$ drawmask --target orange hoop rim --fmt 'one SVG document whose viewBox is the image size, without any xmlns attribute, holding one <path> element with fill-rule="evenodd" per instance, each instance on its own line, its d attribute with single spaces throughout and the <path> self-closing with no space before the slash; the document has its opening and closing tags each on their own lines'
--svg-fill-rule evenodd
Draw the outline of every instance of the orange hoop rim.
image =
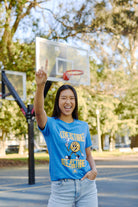
<svg viewBox="0 0 138 207">
<path fill-rule="evenodd" d="M 65 80 L 69 80 L 71 75 L 72 76 L 76 75 L 74 76 L 78 75 L 82 75 L 85 73 L 81 70 L 77 70 L 73 69 L 74 70 L 67 70 L 67 71 L 63 73 L 63 79 Z"/>
<path fill-rule="evenodd" d="M 68 70 L 65 72 L 63 73 L 65 74 L 69 73 L 69 75 L 83 75 L 85 73 L 81 70 L 78 70 L 74 69 L 72 70 Z M 73 74 L 70 73 L 73 72 Z M 74 73 L 75 72 L 77 73 Z"/>
</svg>

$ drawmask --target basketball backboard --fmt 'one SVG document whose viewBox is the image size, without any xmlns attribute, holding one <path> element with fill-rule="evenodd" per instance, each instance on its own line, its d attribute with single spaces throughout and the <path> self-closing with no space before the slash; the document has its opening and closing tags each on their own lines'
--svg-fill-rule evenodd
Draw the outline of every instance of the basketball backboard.
<svg viewBox="0 0 138 207">
<path fill-rule="evenodd" d="M 14 71 L 11 71 L 5 70 L 5 73 L 8 79 L 11 83 L 18 94 L 22 100 L 23 101 L 27 100 L 26 99 L 26 73 Z M 9 91 L 6 85 L 5 86 L 5 94 L 9 95 L 4 98 L 8 100 L 14 100 L 14 99 L 11 94 L 10 96 L 9 94 Z M 0 98 L 2 98 L 2 80 L 1 69 L 0 72 Z"/>
<path fill-rule="evenodd" d="M 47 58 L 48 60 L 48 80 L 51 81 L 55 81 L 68 82 L 75 85 L 90 85 L 90 80 L 89 63 L 89 59 L 88 50 L 70 46 L 70 45 L 62 43 L 59 43 L 42 38 L 38 37 L 36 37 L 36 71 L 38 71 L 41 67 L 45 67 L 45 63 Z"/>
</svg>

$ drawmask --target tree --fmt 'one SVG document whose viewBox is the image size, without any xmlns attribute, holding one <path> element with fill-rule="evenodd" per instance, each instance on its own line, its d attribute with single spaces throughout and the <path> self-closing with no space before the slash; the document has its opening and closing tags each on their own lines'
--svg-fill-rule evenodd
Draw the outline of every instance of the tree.
<svg viewBox="0 0 138 207">
<path fill-rule="evenodd" d="M 16 109 L 17 110 L 13 112 L 15 113 L 13 118 L 13 115 L 12 118 L 13 122 L 12 127 L 12 133 L 14 133 L 14 135 L 19 142 L 19 154 L 23 154 L 24 152 L 24 147 L 25 147 L 23 143 L 27 133 L 27 127 L 26 120 L 24 116 L 18 106 Z M 18 116 L 18 120 L 17 118 Z"/>
<path fill-rule="evenodd" d="M 79 39 L 83 41 L 89 45 L 91 49 L 91 56 L 94 57 L 93 60 L 96 58 L 105 68 L 110 69 L 124 70 L 126 74 L 127 73 L 136 73 L 138 65 L 136 55 L 138 43 L 138 29 L 137 6 L 137 2 L 135 1 L 124 0 L 110 1 L 111 0 L 93 1 L 87 0 L 83 1 L 79 4 L 73 0 L 65 6 L 64 3 L 59 5 L 59 9 L 53 15 L 55 19 L 56 23 L 51 25 L 51 31 L 56 31 L 52 34 L 54 39 L 58 39 L 58 38 L 66 40 L 71 39 Z"/>
<path fill-rule="evenodd" d="M 81 111 L 81 115 L 82 119 L 88 122 L 90 127 L 90 131 L 92 135 L 98 134 L 97 133 L 97 119 L 96 110 L 98 109 L 100 112 L 100 126 L 102 141 L 102 148 L 104 148 L 104 139 L 107 134 L 111 138 L 115 138 L 116 135 L 119 131 L 118 115 L 116 112 L 116 108 L 120 102 L 117 96 L 116 98 L 112 90 L 106 91 L 102 86 L 101 82 L 104 83 L 103 80 L 106 82 L 106 72 L 98 70 L 98 66 L 91 61 L 90 63 L 91 75 L 91 87 L 84 87 L 83 85 L 83 91 L 82 88 L 78 89 L 79 93 L 78 92 L 79 96 Z"/>
<path fill-rule="evenodd" d="M 124 126 L 125 121 L 125 127 L 131 128 L 127 125 L 134 123 L 133 127 L 136 127 L 137 123 L 134 118 L 133 123 L 132 121 L 133 112 L 131 111 L 132 105 L 134 109 L 136 104 L 129 101 L 130 106 L 124 106 L 121 102 L 128 98 L 130 98 L 135 95 L 132 93 L 133 89 L 133 82 L 135 78 L 135 84 L 138 80 L 138 70 L 137 72 L 138 64 L 137 60 L 138 32 L 137 3 L 137 1 L 122 0 L 112 1 L 108 0 L 96 1 L 88 1 L 90 0 L 83 1 L 76 7 L 77 2 L 73 0 L 65 6 L 64 3 L 59 5 L 60 10 L 57 9 L 57 13 L 52 14 L 54 15 L 57 24 L 51 24 L 51 30 L 55 30 L 53 38 L 57 39 L 58 38 L 70 40 L 72 38 L 77 39 L 83 41 L 90 46 L 91 50 L 91 56 L 92 61 L 97 63 L 98 65 L 97 71 L 95 70 L 90 70 L 93 75 L 91 87 L 89 91 L 90 94 L 100 94 L 104 97 L 105 96 L 112 95 L 116 100 L 118 97 L 119 104 L 119 108 L 123 105 L 124 112 L 129 109 L 129 117 L 126 121 L 119 118 L 119 122 L 122 122 L 117 126 Z M 93 68 L 93 64 L 91 61 L 91 65 Z M 134 133 L 135 130 L 130 130 Z M 97 76 L 94 74 L 100 74 Z"/>
<path fill-rule="evenodd" d="M 0 127 L 2 130 L 2 136 L 0 138 L 1 145 L 0 146 L 0 153 L 1 155 L 5 155 L 6 141 L 6 140 L 9 136 L 12 128 L 12 123 L 13 125 L 12 120 L 12 105 L 11 107 L 12 103 L 10 106 L 7 104 L 8 102 L 7 100 L 3 101 L 6 103 L 4 105 L 3 103 L 0 109 Z"/>
<path fill-rule="evenodd" d="M 116 114 L 118 114 L 122 131 L 125 130 L 126 132 L 126 129 L 130 137 L 132 136 L 136 136 L 138 133 L 138 113 L 137 104 L 138 96 L 138 92 L 137 87 L 138 89 L 138 84 L 137 77 L 134 77 L 134 75 L 132 80 L 131 78 L 127 89 L 125 93 L 125 96 L 121 97 L 120 103 L 119 103 L 117 108 L 116 109 Z"/>
<path fill-rule="evenodd" d="M 35 65 L 35 47 L 34 42 L 32 43 L 33 39 L 30 39 L 30 42 L 27 44 L 23 42 L 17 38 L 15 40 L 16 33 L 19 32 L 19 27 L 22 31 L 31 25 L 27 24 L 30 24 L 29 17 L 32 19 L 32 9 L 35 9 L 38 5 L 39 7 L 41 2 L 42 3 L 45 1 L 35 1 L 37 0 L 32 1 L 24 0 L 16 1 L 12 1 L 8 0 L 10 1 L 0 1 L 1 20 L 0 35 L 0 62 L 1 68 L 3 68 L 7 70 L 14 70 L 18 71 L 27 72 L 27 75 L 30 75 L 29 72 L 33 72 Z M 32 21 L 32 25 L 35 24 L 35 23 L 36 22 Z M 23 25 L 26 24 L 26 26 Z"/>
<path fill-rule="evenodd" d="M 126 104 L 127 100 L 133 96 L 130 83 L 133 83 L 133 79 L 135 76 L 136 83 L 138 78 L 137 69 L 137 61 L 136 56 L 138 41 L 138 30 L 137 7 L 136 1 L 122 0 L 112 1 L 108 0 L 96 1 L 92 1 L 88 0 L 80 1 L 71 0 L 66 4 L 63 2 L 55 5 L 55 10 L 49 9 L 46 4 L 47 1 L 32 0 L 8 1 L 0 1 L 1 20 L 0 35 L 0 64 L 1 68 L 27 72 L 27 92 L 29 101 L 32 103 L 32 92 L 36 88 L 31 84 L 34 79 L 35 57 L 35 46 L 34 39 L 36 35 L 43 37 L 57 41 L 57 40 L 68 41 L 72 40 L 79 45 L 82 41 L 90 47 L 91 55 L 90 67 L 91 69 L 91 87 L 81 87 L 78 93 L 82 94 L 80 109 L 79 111 L 81 118 L 86 120 L 90 123 L 92 123 L 91 128 L 92 133 L 96 133 L 96 116 L 95 112 L 97 107 L 101 107 L 101 120 L 102 136 L 110 132 L 114 137 L 117 130 L 122 133 L 124 122 L 130 124 L 130 120 L 134 123 L 137 118 L 133 116 L 130 105 Z M 55 92 L 56 83 L 51 89 L 47 97 L 48 101 L 48 108 L 53 105 L 53 95 Z M 22 40 L 16 35 L 19 34 L 19 30 L 27 34 L 28 30 L 30 35 L 29 37 L 22 37 Z M 125 109 L 127 112 L 127 121 L 125 115 Z M 49 115 L 51 115 L 51 110 L 48 110 Z M 134 132 L 134 124 L 133 126 L 132 135 Z M 135 108 L 135 103 L 133 103 L 133 108 Z M 45 26 L 47 22 L 47 28 Z"/>
<path fill-rule="evenodd" d="M 47 1 L 32 0 L 28 1 L 29 0 L 20 0 L 18 1 L 14 0 L 10 0 L 6 1 L 2 0 L 0 2 L 0 69 L 1 69 L 26 72 L 27 76 L 27 81 L 32 82 L 34 79 L 35 57 L 35 44 L 34 39 L 35 35 L 42 33 L 38 28 L 39 23 L 38 18 L 35 19 L 32 11 L 42 7 L 40 6 Z M 18 137 L 26 132 L 26 128 L 24 125 L 25 119 L 23 115 L 19 115 L 20 113 L 18 109 L 16 111 L 17 105 L 11 103 L 11 107 L 8 106 L 10 102 L 2 100 L 2 107 L 0 113 L 1 120 L 2 122 L 0 127 L 2 130 L 2 140 L 4 140 L 5 134 L 8 135 L 10 129 L 14 131 Z M 23 39 L 18 38 L 20 31 L 26 36 L 27 30 L 29 28 L 31 28 L 31 32 L 34 32 L 35 34 L 34 36 L 28 39 L 25 38 Z M 27 91 L 29 98 L 32 93 L 30 90 L 30 84 L 28 83 L 29 88 L 27 88 Z M 10 126 L 10 120 L 12 124 Z M 9 110 L 10 107 L 10 112 Z"/>
</svg>

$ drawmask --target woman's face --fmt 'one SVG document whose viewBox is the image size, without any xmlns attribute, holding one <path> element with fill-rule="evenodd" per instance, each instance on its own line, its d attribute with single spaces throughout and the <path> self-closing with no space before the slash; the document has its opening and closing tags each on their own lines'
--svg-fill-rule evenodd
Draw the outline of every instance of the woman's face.
<svg viewBox="0 0 138 207">
<path fill-rule="evenodd" d="M 70 89 L 66 89 L 62 91 L 61 92 L 59 98 L 59 107 L 61 112 L 61 116 L 71 116 L 72 118 L 72 114 L 75 108 L 75 97 L 73 91 Z"/>
</svg>

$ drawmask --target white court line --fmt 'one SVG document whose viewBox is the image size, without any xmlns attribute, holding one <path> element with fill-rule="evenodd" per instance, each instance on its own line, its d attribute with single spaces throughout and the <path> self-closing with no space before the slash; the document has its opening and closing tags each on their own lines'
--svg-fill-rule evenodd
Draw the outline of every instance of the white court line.
<svg viewBox="0 0 138 207">
<path fill-rule="evenodd" d="M 136 195 L 130 195 L 128 191 L 128 194 L 124 194 L 124 195 L 117 193 L 98 193 L 98 196 L 103 197 L 111 197 L 120 198 L 124 198 L 129 199 L 127 198 L 132 199 L 137 199 L 138 201 L 138 196 Z"/>
<path fill-rule="evenodd" d="M 46 185 L 32 186 L 28 185 L 28 187 L 15 189 L 12 188 L 12 189 L 0 191 L 0 194 L 8 192 L 14 192 L 27 190 L 41 188 L 49 188 L 50 185 L 44 184 Z"/>
<path fill-rule="evenodd" d="M 4 184 L 0 184 L 0 188 L 6 186 L 4 187 L 8 186 L 12 186 L 15 185 L 13 186 L 18 185 L 22 185 L 26 184 L 30 185 L 26 182 L 27 183 L 24 182 L 22 183 L 13 183 L 7 184 L 9 183 Z M 45 183 L 46 182 L 50 182 L 50 179 L 46 179 L 46 177 L 36 177 L 34 178 L 38 181 L 34 184 L 37 184 L 41 179 L 41 183 L 43 179 Z M 11 176 L 7 178 L 9 179 L 13 179 L 17 180 L 17 178 L 18 177 Z M 1 176 L 1 178 L 5 179 L 8 177 L 6 176 Z M 27 179 L 28 182 L 28 177 L 22 177 L 21 179 Z M 20 178 L 21 177 L 18 178 L 19 180 Z"/>
<path fill-rule="evenodd" d="M 96 165 L 96 168 L 104 168 L 102 169 L 107 168 L 138 168 L 138 165 Z"/>
<path fill-rule="evenodd" d="M 28 179 L 28 176 L 0 176 L 0 178 L 7 179 Z M 37 179 L 46 179 L 46 176 L 42 177 L 41 175 L 40 177 L 38 176 L 34 177 Z"/>
<path fill-rule="evenodd" d="M 97 176 L 96 180 L 112 180 L 116 178 L 120 178 L 126 177 L 130 176 L 128 177 L 138 175 L 138 173 L 126 173 L 128 174 L 116 175 L 112 175 L 109 177 L 110 176 L 106 177 L 104 177 L 98 178 Z M 138 180 L 137 180 L 128 179 L 124 181 L 127 182 L 129 180 L 131 180 L 131 182 L 138 182 Z M 121 179 L 117 179 L 119 180 Z"/>
</svg>

